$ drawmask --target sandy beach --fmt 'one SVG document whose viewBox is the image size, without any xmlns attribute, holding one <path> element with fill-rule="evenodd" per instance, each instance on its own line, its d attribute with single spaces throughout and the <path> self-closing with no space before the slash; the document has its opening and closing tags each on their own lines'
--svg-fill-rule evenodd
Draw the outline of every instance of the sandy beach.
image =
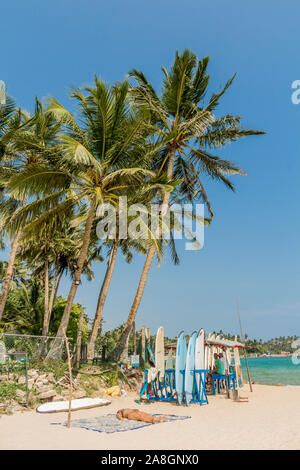
<svg viewBox="0 0 300 470">
<path fill-rule="evenodd" d="M 222 395 L 209 398 L 209 405 L 200 406 L 194 404 L 187 408 L 165 403 L 154 403 L 150 405 L 137 405 L 134 401 L 136 393 L 124 398 L 115 398 L 110 406 L 72 413 L 72 419 L 93 417 L 114 412 L 124 407 L 137 408 L 152 413 L 162 413 L 192 416 L 189 420 L 156 424 L 140 429 L 110 434 L 75 428 L 68 429 L 62 426 L 51 424 L 66 421 L 66 414 L 60 413 L 43 415 L 33 412 L 17 413 L 11 416 L 2 416 L 0 420 L 0 449 L 94 449 L 98 450 L 129 449 L 283 449 L 300 449 L 300 387 L 290 387 L 255 385 L 251 395 L 246 385 L 242 395 L 249 395 L 249 403 L 237 403 L 227 399 Z"/>
</svg>

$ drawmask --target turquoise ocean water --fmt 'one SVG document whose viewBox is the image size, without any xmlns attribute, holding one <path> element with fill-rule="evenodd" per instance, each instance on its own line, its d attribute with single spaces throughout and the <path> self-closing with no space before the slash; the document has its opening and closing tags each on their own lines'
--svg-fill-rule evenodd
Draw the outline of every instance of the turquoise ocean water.
<svg viewBox="0 0 300 470">
<path fill-rule="evenodd" d="M 294 365 L 291 358 L 273 358 L 264 357 L 262 358 L 249 358 L 248 361 L 252 380 L 261 384 L 273 384 L 296 385 L 300 386 L 300 364 Z M 245 381 L 247 380 L 247 373 L 245 365 L 245 360 L 241 359 L 243 374 Z M 300 363 L 300 358 L 297 359 Z"/>
</svg>

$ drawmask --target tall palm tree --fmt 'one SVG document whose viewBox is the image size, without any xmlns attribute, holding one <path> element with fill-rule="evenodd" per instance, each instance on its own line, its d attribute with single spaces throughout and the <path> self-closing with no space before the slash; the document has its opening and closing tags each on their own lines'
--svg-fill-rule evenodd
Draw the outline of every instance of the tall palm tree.
<svg viewBox="0 0 300 470">
<path fill-rule="evenodd" d="M 48 114 L 65 123 L 66 132 L 60 136 L 60 152 L 56 169 L 37 164 L 10 179 L 9 188 L 12 195 L 20 198 L 27 190 L 33 195 L 43 195 L 18 213 L 21 217 L 29 219 L 32 214 L 36 215 L 42 208 L 45 212 L 33 223 L 41 224 L 41 219 L 47 217 L 51 214 L 62 215 L 77 207 L 83 226 L 82 244 L 63 316 L 57 332 L 57 337 L 47 357 L 49 359 L 58 359 L 62 352 L 62 336 L 68 325 L 72 304 L 81 279 L 81 275 L 88 250 L 97 206 L 106 202 L 116 205 L 119 195 L 128 191 L 131 186 L 135 187 L 143 184 L 144 180 L 152 176 L 152 172 L 136 166 L 136 160 L 131 159 L 131 151 L 144 141 L 145 130 L 143 116 L 134 114 L 128 103 L 128 83 L 124 82 L 111 87 L 96 78 L 94 86 L 85 88 L 85 94 L 79 90 L 73 90 L 71 95 L 79 104 L 80 121 L 76 121 L 72 114 L 52 97 L 49 104 Z M 53 194 L 48 194 L 48 186 L 52 187 Z M 45 211 L 47 205 L 49 210 Z"/>
<path fill-rule="evenodd" d="M 200 198 L 205 200 L 210 210 L 210 205 L 200 175 L 205 174 L 217 181 L 224 183 L 227 188 L 234 190 L 232 182 L 227 178 L 230 174 L 246 174 L 230 161 L 211 154 L 209 152 L 245 136 L 264 134 L 260 131 L 244 129 L 240 124 L 241 117 L 228 115 L 217 118 L 214 114 L 220 99 L 233 82 L 234 75 L 220 92 L 213 94 L 205 106 L 204 100 L 209 82 L 209 77 L 207 73 L 208 57 L 198 61 L 196 55 L 189 50 L 185 50 L 182 54 L 176 53 L 174 62 L 169 72 L 162 66 L 164 77 L 162 86 L 161 97 L 157 94 L 142 72 L 134 69 L 129 73 L 136 83 L 130 91 L 134 104 L 144 111 L 148 110 L 152 121 L 151 125 L 152 131 L 157 140 L 157 150 L 160 150 L 160 158 L 157 163 L 159 168 L 166 173 L 167 178 L 171 179 L 174 174 L 183 178 L 182 190 L 195 199 Z M 110 356 L 111 359 L 119 359 L 128 337 L 141 301 L 155 253 L 154 244 L 148 252 L 142 272 L 136 294 L 121 336 L 115 349 Z M 161 214 L 163 216 L 168 206 L 170 194 L 167 193 L 163 196 Z M 195 181 L 198 186 L 198 191 L 196 191 Z M 157 238 L 161 237 L 158 231 Z M 190 184 L 192 178 L 193 184 Z"/>
<path fill-rule="evenodd" d="M 116 263 L 117 253 L 120 248 L 128 264 L 132 261 L 132 250 L 138 251 L 140 253 L 146 254 L 147 250 L 145 246 L 144 240 L 132 240 L 128 239 L 122 240 L 115 239 L 115 240 L 108 242 L 110 246 L 105 274 L 100 290 L 95 313 L 91 332 L 88 343 L 88 359 L 93 359 L 95 352 L 95 346 L 102 318 L 103 311 L 105 303 L 111 282 Z"/>
<path fill-rule="evenodd" d="M 156 249 L 159 257 L 162 250 L 158 245 L 154 233 L 152 233 L 151 228 L 140 219 L 141 225 L 139 235 L 135 238 L 130 237 L 125 239 L 120 238 L 118 228 L 120 211 L 116 210 L 116 227 L 117 225 L 116 233 L 113 240 L 109 240 L 110 234 L 108 231 L 106 245 L 110 246 L 106 272 L 100 290 L 92 328 L 88 344 L 88 359 L 93 359 L 95 350 L 95 346 L 102 317 L 103 310 L 111 281 L 116 262 L 118 250 L 120 249 L 128 263 L 132 262 L 133 251 L 145 255 L 152 243 L 157 244 Z M 151 204 L 154 198 L 168 191 L 173 190 L 177 183 L 173 183 L 165 184 L 164 178 L 155 177 L 150 179 L 147 184 L 132 191 L 127 194 L 127 213 L 126 218 L 128 227 L 135 218 L 130 212 L 130 208 L 135 204 L 145 211 L 145 215 L 151 213 Z M 149 147 L 139 152 L 139 158 L 143 155 L 150 154 Z M 152 156 L 147 163 L 153 166 Z M 144 155 L 142 160 L 146 161 Z M 156 174 L 154 167 L 153 174 Z M 125 210 L 122 207 L 121 211 Z"/>
<path fill-rule="evenodd" d="M 0 183 L 3 189 L 4 195 L 1 206 L 2 212 L 1 228 L 9 236 L 13 238 L 5 279 L 3 283 L 0 301 L 0 321 L 2 317 L 11 280 L 16 256 L 18 249 L 23 228 L 22 224 L 14 224 L 14 218 L 12 215 L 17 207 L 26 205 L 27 194 L 24 191 L 21 199 L 8 197 L 5 193 L 5 189 L 11 178 L 41 161 L 45 158 L 45 151 L 49 145 L 53 145 L 60 125 L 54 118 L 46 114 L 44 108 L 37 99 L 33 117 L 19 110 L 13 114 L 9 113 L 1 133 L 2 155 L 0 163 Z M 1 105 L 0 108 L 0 125 L 2 125 L 1 112 Z"/>
</svg>

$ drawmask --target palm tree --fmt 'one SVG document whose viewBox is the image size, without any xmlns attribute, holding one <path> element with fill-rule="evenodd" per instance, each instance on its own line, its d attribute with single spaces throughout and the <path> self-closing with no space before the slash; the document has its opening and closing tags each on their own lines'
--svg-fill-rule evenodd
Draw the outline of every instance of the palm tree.
<svg viewBox="0 0 300 470">
<path fill-rule="evenodd" d="M 209 149 L 213 150 L 245 136 L 264 134 L 260 131 L 243 129 L 240 125 L 241 117 L 228 115 L 218 118 L 214 114 L 220 99 L 233 82 L 234 76 L 229 80 L 221 91 L 213 95 L 205 106 L 204 99 L 210 78 L 207 73 L 208 57 L 198 61 L 196 55 L 189 50 L 185 50 L 182 54 L 176 53 L 174 62 L 169 73 L 163 66 L 164 79 L 160 98 L 143 73 L 134 69 L 130 72 L 130 76 L 136 81 L 137 85 L 132 87 L 130 91 L 134 104 L 144 111 L 148 111 L 151 117 L 151 129 L 157 140 L 157 149 L 160 153 L 160 158 L 157 163 L 158 167 L 165 172 L 169 181 L 174 174 L 183 178 L 182 190 L 195 200 L 200 198 L 205 200 L 210 210 L 211 218 L 213 214 L 200 175 L 205 174 L 217 181 L 224 183 L 227 188 L 234 190 L 232 182 L 228 179 L 228 175 L 245 173 L 230 161 L 210 154 Z M 136 294 L 121 336 L 117 345 L 110 358 L 119 359 L 128 337 L 141 301 L 155 253 L 154 244 L 148 252 L 142 272 Z M 161 215 L 167 210 L 170 194 L 166 193 L 163 197 Z M 161 236 L 158 231 L 157 237 Z"/>
<path fill-rule="evenodd" d="M 118 251 L 120 248 L 127 262 L 130 263 L 133 257 L 132 250 L 144 255 L 152 242 L 150 238 L 153 234 L 147 225 L 142 229 L 148 232 L 146 238 L 141 237 L 134 239 L 130 238 L 124 239 L 120 239 L 118 231 L 113 241 L 109 239 L 110 233 L 107 234 L 107 240 L 105 244 L 110 246 L 106 272 L 100 290 L 91 333 L 88 344 L 88 359 L 93 359 L 95 350 L 95 346 L 102 317 L 103 310 L 110 285 L 115 266 Z M 149 183 L 144 186 L 142 192 L 140 188 L 130 194 L 130 198 L 127 202 L 127 208 L 130 208 L 132 204 L 141 204 L 143 201 L 143 205 L 150 213 L 150 207 L 153 197 L 153 191 L 155 194 L 169 188 L 156 178 L 153 182 L 149 181 Z M 127 212 L 127 224 L 129 225 L 133 217 Z M 119 227 L 119 211 L 116 212 L 117 227 Z"/>
<path fill-rule="evenodd" d="M 144 141 L 145 129 L 143 116 L 135 115 L 128 103 L 128 82 L 109 87 L 95 77 L 94 87 L 86 87 L 86 95 L 79 90 L 73 90 L 71 96 L 79 103 L 80 125 L 71 114 L 55 99 L 51 99 L 47 113 L 65 124 L 66 132 L 60 136 L 60 152 L 56 169 L 39 164 L 24 170 L 21 174 L 11 178 L 8 186 L 12 195 L 19 198 L 28 191 L 33 195 L 42 197 L 29 204 L 18 215 L 28 221 L 33 213 L 33 219 L 41 209 L 45 212 L 31 224 L 40 224 L 42 219 L 51 215 L 60 216 L 78 207 L 80 220 L 84 227 L 81 247 L 63 316 L 57 332 L 57 337 L 47 357 L 49 359 L 57 359 L 61 356 L 63 331 L 67 329 L 72 304 L 81 279 L 81 275 L 88 250 L 97 206 L 107 201 L 115 205 L 118 197 L 133 187 L 142 185 L 144 180 L 152 175 L 151 171 L 136 166 L 136 160 L 132 159 L 131 151 L 137 147 Z M 52 187 L 53 194 L 48 194 L 48 186 Z"/>
<path fill-rule="evenodd" d="M 2 182 L 3 194 L 11 178 L 15 177 L 32 166 L 42 161 L 45 157 L 47 146 L 54 145 L 57 132 L 60 126 L 50 115 L 46 115 L 43 107 L 40 102 L 36 100 L 35 112 L 32 118 L 26 113 L 19 111 L 13 114 L 9 113 L 6 123 L 2 132 L 2 158 L 0 162 L 0 175 Z M 23 231 L 23 227 L 22 223 L 15 224 L 13 215 L 18 206 L 25 207 L 27 195 L 24 191 L 21 198 L 12 198 L 5 194 L 2 199 L 1 203 L 2 214 L 1 227 L 3 231 L 13 238 L 11 250 L 1 294 L 0 301 L 0 321 L 3 314 L 13 272 L 16 257 L 20 241 Z M 2 121 L 0 117 L 0 126 Z"/>
<path fill-rule="evenodd" d="M 21 333 L 27 333 L 35 335 L 40 335 L 42 326 L 43 316 L 43 296 L 38 282 L 34 279 L 29 282 L 14 289 L 11 289 L 8 295 L 2 322 L 4 328 L 8 331 L 17 331 Z"/>
</svg>

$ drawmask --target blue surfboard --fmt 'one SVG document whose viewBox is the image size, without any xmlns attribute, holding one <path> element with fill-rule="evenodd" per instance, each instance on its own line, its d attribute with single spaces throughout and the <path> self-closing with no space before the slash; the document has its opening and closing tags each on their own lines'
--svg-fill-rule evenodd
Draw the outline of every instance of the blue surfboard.
<svg viewBox="0 0 300 470">
<path fill-rule="evenodd" d="M 193 387 L 194 383 L 194 379 L 195 359 L 195 349 L 197 337 L 197 333 L 195 330 L 191 335 L 189 341 L 187 352 L 186 362 L 185 375 L 185 381 L 184 388 L 185 392 L 186 404 L 189 405 L 191 401 L 192 397 Z"/>
<path fill-rule="evenodd" d="M 187 346 L 186 343 L 185 333 L 182 331 L 179 335 L 177 341 L 176 355 L 175 372 L 175 386 L 177 394 L 178 404 L 181 405 L 183 401 L 184 397 L 184 374 L 186 363 Z"/>
</svg>

